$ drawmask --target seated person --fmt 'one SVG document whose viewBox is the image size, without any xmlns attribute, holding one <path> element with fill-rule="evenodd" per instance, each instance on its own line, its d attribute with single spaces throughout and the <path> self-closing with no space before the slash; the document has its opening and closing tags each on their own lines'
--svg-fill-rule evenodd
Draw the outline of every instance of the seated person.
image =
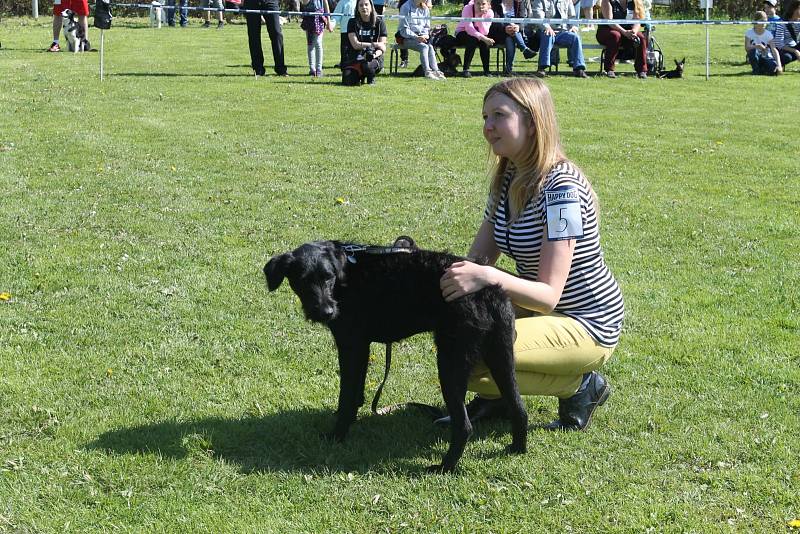
<svg viewBox="0 0 800 534">
<path fill-rule="evenodd" d="M 780 55 L 781 64 L 784 68 L 790 62 L 800 59 L 800 21 L 800 0 L 789 0 L 783 15 L 783 20 L 790 21 L 790 24 L 777 24 L 774 39 L 775 45 Z"/>
<path fill-rule="evenodd" d="M 749 29 L 745 32 L 745 50 L 754 75 L 779 75 L 782 71 L 782 67 L 778 62 L 779 54 L 775 46 L 772 33 L 766 29 L 766 24 L 768 20 L 766 13 L 763 11 L 757 11 L 755 15 L 753 28 Z"/>
<path fill-rule="evenodd" d="M 400 9 L 401 18 L 398 32 L 403 39 L 403 44 L 406 48 L 418 51 L 420 55 L 420 60 L 423 70 L 424 77 L 434 80 L 444 80 L 445 76 L 439 69 L 436 57 L 436 51 L 428 42 L 430 31 L 430 7 L 427 0 L 407 0 Z"/>
<path fill-rule="evenodd" d="M 342 79 L 344 85 L 359 85 L 365 81 L 370 85 L 374 85 L 376 76 L 383 68 L 383 61 L 387 43 L 387 30 L 382 18 L 378 18 L 372 0 L 358 0 L 353 16 L 348 22 L 347 33 L 348 39 L 345 45 L 345 53 L 341 67 L 343 72 Z"/>
<path fill-rule="evenodd" d="M 506 58 L 506 64 L 504 70 L 504 75 L 508 76 L 512 74 L 516 49 L 520 49 L 526 59 L 532 59 L 536 53 L 528 47 L 524 39 L 520 26 L 513 23 L 502 23 L 496 22 L 491 25 L 489 34 L 495 42 L 505 42 Z M 496 18 L 525 18 L 530 16 L 527 3 L 519 0 L 492 0 L 492 10 Z"/>
<path fill-rule="evenodd" d="M 599 25 L 596 35 L 597 41 L 605 47 L 605 59 L 603 68 L 608 77 L 615 78 L 615 64 L 621 49 L 625 52 L 625 57 L 633 57 L 636 73 L 639 78 L 647 79 L 647 38 L 640 30 L 640 24 L 623 24 Z M 623 7 L 622 0 L 601 0 L 601 18 L 606 19 L 626 19 L 643 20 L 645 15 L 641 0 L 629 0 L 626 7 Z"/>
<path fill-rule="evenodd" d="M 494 45 L 494 40 L 487 36 L 492 22 L 473 22 L 462 20 L 457 25 L 455 31 L 456 45 L 465 47 L 463 66 L 463 76 L 467 78 L 471 76 L 469 69 L 476 48 L 480 48 L 480 55 L 485 76 L 490 76 L 489 65 L 489 48 Z M 490 19 L 494 17 L 490 4 L 490 0 L 471 0 L 464 7 L 461 14 L 462 18 L 479 18 Z"/>
<path fill-rule="evenodd" d="M 587 78 L 586 69 L 583 55 L 581 39 L 578 33 L 578 26 L 569 25 L 565 28 L 559 25 L 542 24 L 539 29 L 540 44 L 539 49 L 538 71 L 534 74 L 539 77 L 546 77 L 545 69 L 551 65 L 551 52 L 554 46 L 568 49 L 568 61 L 574 72 L 575 76 L 582 78 Z M 533 18 L 564 18 L 575 19 L 575 8 L 571 0 L 533 0 Z"/>
</svg>

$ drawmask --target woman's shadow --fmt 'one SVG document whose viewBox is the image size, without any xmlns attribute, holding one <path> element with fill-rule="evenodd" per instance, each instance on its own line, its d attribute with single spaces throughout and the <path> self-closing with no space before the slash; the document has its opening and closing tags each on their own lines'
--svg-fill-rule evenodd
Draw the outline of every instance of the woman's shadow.
<svg viewBox="0 0 800 534">
<path fill-rule="evenodd" d="M 205 418 L 185 421 L 171 420 L 107 431 L 87 446 L 91 449 L 102 450 L 110 454 L 151 454 L 174 459 L 203 456 L 218 459 L 237 466 L 244 473 L 268 471 L 309 472 L 322 469 L 337 472 L 364 472 L 379 469 L 421 472 L 429 464 L 440 462 L 449 442 L 449 430 L 435 427 L 428 417 L 412 408 L 379 416 L 363 415 L 352 426 L 345 442 L 337 443 L 322 435 L 332 428 L 334 419 L 331 411 L 315 410 L 290 410 L 264 416 L 245 416 L 241 418 Z"/>
</svg>

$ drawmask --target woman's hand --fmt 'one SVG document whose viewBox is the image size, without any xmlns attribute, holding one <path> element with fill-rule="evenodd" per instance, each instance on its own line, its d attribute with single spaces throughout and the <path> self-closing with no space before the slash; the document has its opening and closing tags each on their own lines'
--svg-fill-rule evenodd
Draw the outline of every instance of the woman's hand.
<svg viewBox="0 0 800 534">
<path fill-rule="evenodd" d="M 515 24 L 511 23 L 505 27 L 505 32 L 507 35 L 512 36 L 518 32 L 519 30 L 519 26 Z"/>
<path fill-rule="evenodd" d="M 492 280 L 493 268 L 488 266 L 482 265 L 467 261 L 460 261 L 452 264 L 445 272 L 440 281 L 440 287 L 445 301 L 449 302 L 468 294 L 476 292 L 485 287 L 494 283 Z"/>
<path fill-rule="evenodd" d="M 495 42 L 492 38 L 484 37 L 483 40 L 488 46 L 492 46 L 496 43 Z"/>
</svg>

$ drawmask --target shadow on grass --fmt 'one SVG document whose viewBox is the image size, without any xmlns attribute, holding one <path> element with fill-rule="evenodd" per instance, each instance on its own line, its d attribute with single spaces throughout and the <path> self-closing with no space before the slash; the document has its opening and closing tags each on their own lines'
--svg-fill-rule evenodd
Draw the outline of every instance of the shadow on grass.
<svg viewBox="0 0 800 534">
<path fill-rule="evenodd" d="M 440 461 L 449 441 L 449 430 L 434 426 L 430 418 L 413 409 L 378 416 L 364 415 L 352 426 L 349 434 L 343 444 L 330 441 L 321 435 L 333 427 L 332 412 L 319 410 L 290 410 L 262 417 L 224 418 L 208 418 L 186 421 L 166 421 L 108 431 L 86 446 L 90 449 L 101 450 L 109 454 L 150 454 L 173 459 L 203 456 L 215 458 L 237 466 L 243 474 L 269 471 L 312 472 L 323 470 L 335 472 L 399 471 L 421 473 L 427 465 Z M 509 430 L 503 422 L 477 427 L 471 441 L 484 438 L 507 439 L 503 437 Z M 468 445 L 464 454 L 469 454 L 472 448 Z"/>
</svg>

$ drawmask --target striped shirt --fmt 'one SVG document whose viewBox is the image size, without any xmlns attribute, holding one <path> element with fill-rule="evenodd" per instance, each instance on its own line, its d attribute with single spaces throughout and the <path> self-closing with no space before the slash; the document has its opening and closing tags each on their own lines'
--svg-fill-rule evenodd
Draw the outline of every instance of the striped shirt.
<svg viewBox="0 0 800 534">
<path fill-rule="evenodd" d="M 784 47 L 791 47 L 795 48 L 798 47 L 797 39 L 795 39 L 790 30 L 789 26 L 791 26 L 795 35 L 800 36 L 800 23 L 793 22 L 788 24 L 777 24 L 774 34 L 774 40 L 776 48 L 780 51 Z"/>
<path fill-rule="evenodd" d="M 599 239 L 599 227 L 590 185 L 584 176 L 572 163 L 566 161 L 555 165 L 545 179 L 538 198 L 529 200 L 515 222 L 508 227 L 507 214 L 509 208 L 508 191 L 514 171 L 510 164 L 501 191 L 501 195 L 495 213 L 490 212 L 494 204 L 491 194 L 484 217 L 494 225 L 494 239 L 500 250 L 514 260 L 520 277 L 531 280 L 537 280 L 542 240 L 559 225 L 552 221 L 548 231 L 546 192 L 577 192 L 574 210 L 576 227 L 582 225 L 582 231 L 574 232 L 576 243 L 570 270 L 560 299 L 554 311 L 576 319 L 600 345 L 612 347 L 618 342 L 624 315 L 624 302 L 618 285 L 604 261 Z M 557 206 L 550 207 L 557 210 Z"/>
</svg>

